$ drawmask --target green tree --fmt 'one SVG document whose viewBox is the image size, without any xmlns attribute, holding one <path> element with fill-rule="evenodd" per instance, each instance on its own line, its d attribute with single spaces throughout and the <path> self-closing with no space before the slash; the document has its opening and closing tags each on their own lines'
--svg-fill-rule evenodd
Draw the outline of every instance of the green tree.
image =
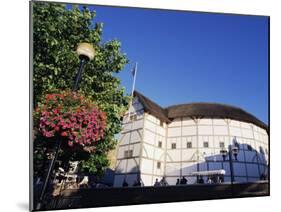
<svg viewBox="0 0 281 212">
<path fill-rule="evenodd" d="M 115 74 L 120 72 L 128 62 L 125 54 L 121 52 L 121 45 L 119 41 L 115 40 L 104 42 L 101 41 L 103 23 L 94 23 L 95 11 L 91 11 L 86 7 L 81 8 L 74 6 L 67 8 L 65 4 L 40 2 L 34 2 L 33 5 L 33 97 L 33 107 L 36 108 L 42 96 L 55 90 L 62 90 L 71 88 L 79 65 L 79 59 L 76 53 L 76 47 L 79 42 L 88 42 L 94 45 L 96 53 L 95 58 L 87 64 L 83 72 L 83 76 L 79 86 L 79 91 L 86 96 L 91 96 L 102 111 L 106 112 L 107 120 L 105 139 L 97 144 L 95 152 L 91 154 L 86 152 L 71 153 L 62 150 L 61 154 L 61 158 L 76 159 L 80 160 L 82 165 L 82 169 L 94 174 L 101 174 L 104 167 L 108 166 L 107 153 L 114 148 L 117 141 L 113 136 L 121 131 L 121 117 L 127 109 L 129 98 L 125 93 L 125 89 L 120 86 L 120 81 Z M 36 136 L 34 143 L 34 161 L 35 175 L 39 175 L 47 156 L 46 151 L 49 147 L 42 137 Z M 36 125 L 34 127 L 36 132 Z"/>
</svg>

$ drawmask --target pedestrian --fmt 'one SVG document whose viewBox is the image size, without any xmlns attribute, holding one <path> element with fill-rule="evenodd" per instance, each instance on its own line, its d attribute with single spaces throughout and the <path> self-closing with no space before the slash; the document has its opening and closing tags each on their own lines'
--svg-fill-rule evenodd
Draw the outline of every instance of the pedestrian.
<svg viewBox="0 0 281 212">
<path fill-rule="evenodd" d="M 183 175 L 182 181 L 181 179 L 182 183 L 180 183 L 186 185 L 187 184 L 187 180 Z"/>
<path fill-rule="evenodd" d="M 166 177 L 163 177 L 160 182 L 160 185 L 163 186 L 167 186 L 168 184 L 165 178 Z"/>
<path fill-rule="evenodd" d="M 179 185 L 180 183 L 180 179 L 178 178 L 176 182 L 176 185 Z"/>
<path fill-rule="evenodd" d="M 141 184 L 140 181 L 138 181 L 136 180 L 133 185 L 134 187 L 138 187 L 142 185 Z"/>
<path fill-rule="evenodd" d="M 154 186 L 160 186 L 160 181 L 159 183 L 158 178 L 156 178 L 156 180 L 154 184 Z"/>
<path fill-rule="evenodd" d="M 128 184 L 124 178 L 124 180 L 122 186 L 124 187 L 128 187 Z"/>
<path fill-rule="evenodd" d="M 199 180 L 199 184 L 204 184 L 204 180 L 202 176 L 200 176 Z"/>
</svg>

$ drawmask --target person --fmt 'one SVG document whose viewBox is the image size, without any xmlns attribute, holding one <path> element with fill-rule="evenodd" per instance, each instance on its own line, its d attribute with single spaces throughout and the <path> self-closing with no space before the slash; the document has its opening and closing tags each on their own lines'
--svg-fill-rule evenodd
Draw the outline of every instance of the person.
<svg viewBox="0 0 281 212">
<path fill-rule="evenodd" d="M 212 182 L 212 181 L 211 177 L 208 177 L 207 182 L 209 184 L 213 183 Z"/>
<path fill-rule="evenodd" d="M 165 178 L 166 177 L 162 177 L 161 182 L 160 180 L 160 185 L 163 186 L 167 186 L 168 184 Z"/>
<path fill-rule="evenodd" d="M 224 177 L 223 176 L 219 176 L 219 183 L 223 183 L 224 181 Z"/>
<path fill-rule="evenodd" d="M 180 179 L 178 178 L 176 182 L 176 185 L 179 185 L 180 183 Z"/>
<path fill-rule="evenodd" d="M 128 184 L 124 178 L 124 180 L 122 186 L 124 187 L 128 187 Z"/>
<path fill-rule="evenodd" d="M 199 184 L 204 184 L 204 180 L 202 176 L 200 176 L 199 180 Z"/>
<path fill-rule="evenodd" d="M 181 180 L 181 184 L 187 184 L 187 179 L 183 176 Z"/>
<path fill-rule="evenodd" d="M 158 178 L 156 178 L 156 180 L 154 184 L 154 186 L 160 186 L 160 181 L 159 183 Z"/>
<path fill-rule="evenodd" d="M 138 180 L 139 181 L 135 180 L 133 185 L 134 187 L 138 187 L 141 186 L 141 182 Z"/>
</svg>

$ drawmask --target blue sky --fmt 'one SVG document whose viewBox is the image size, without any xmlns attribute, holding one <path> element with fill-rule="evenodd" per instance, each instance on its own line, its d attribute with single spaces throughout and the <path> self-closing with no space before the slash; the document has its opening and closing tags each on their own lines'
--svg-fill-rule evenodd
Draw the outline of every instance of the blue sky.
<svg viewBox="0 0 281 212">
<path fill-rule="evenodd" d="M 130 62 L 118 76 L 122 79 L 122 85 L 126 87 L 128 94 L 131 90 L 132 80 L 130 70 L 135 62 L 138 61 L 138 73 L 136 81 L 136 89 L 163 107 L 175 104 L 195 102 L 215 102 L 233 105 L 240 107 L 251 113 L 264 122 L 268 124 L 268 17 L 230 15 L 159 10 L 94 6 L 89 7 L 97 11 L 94 22 L 104 22 L 103 42 L 115 39 L 121 40 L 122 46 L 122 51 L 127 54 Z"/>
</svg>

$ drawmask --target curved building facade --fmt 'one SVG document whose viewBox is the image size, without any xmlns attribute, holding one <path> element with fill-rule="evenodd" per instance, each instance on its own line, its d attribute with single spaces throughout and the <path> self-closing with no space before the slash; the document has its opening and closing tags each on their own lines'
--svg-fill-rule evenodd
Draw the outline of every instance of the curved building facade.
<svg viewBox="0 0 281 212">
<path fill-rule="evenodd" d="M 268 178 L 268 130 L 265 124 L 252 115 L 239 108 L 227 105 L 212 103 L 197 103 L 177 105 L 163 108 L 138 92 L 135 92 L 132 106 L 129 110 L 129 113 L 124 117 L 123 128 L 119 141 L 117 152 L 117 159 L 115 173 L 114 186 L 122 186 L 124 181 L 131 187 L 136 181 L 141 181 L 144 186 L 153 186 L 157 178 L 159 180 L 164 177 L 169 185 L 175 185 L 177 180 L 184 176 L 187 180 L 187 184 L 193 184 L 198 182 L 198 173 L 208 173 L 222 171 L 225 173 L 223 177 L 224 182 L 234 181 L 235 182 L 253 182 Z M 203 180 L 207 182 L 207 176 L 203 176 Z"/>
</svg>

